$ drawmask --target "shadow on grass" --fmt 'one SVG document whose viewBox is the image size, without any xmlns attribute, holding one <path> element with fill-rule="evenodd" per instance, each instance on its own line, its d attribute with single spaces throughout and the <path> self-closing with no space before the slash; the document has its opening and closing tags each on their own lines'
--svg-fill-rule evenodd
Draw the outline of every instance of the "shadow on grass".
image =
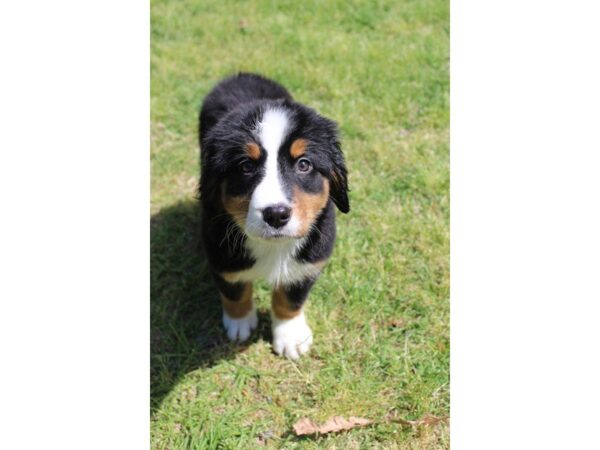
<svg viewBox="0 0 600 450">
<path fill-rule="evenodd" d="M 228 342 L 221 324 L 221 308 L 217 291 L 208 270 L 200 240 L 200 210 L 197 202 L 190 201 L 165 208 L 151 217 L 151 407 L 154 412 L 182 376 L 196 369 L 210 367 L 221 359 L 230 357 L 259 339 L 270 339 L 270 319 L 267 313 L 259 311 L 259 328 L 245 345 L 235 345 Z"/>
</svg>

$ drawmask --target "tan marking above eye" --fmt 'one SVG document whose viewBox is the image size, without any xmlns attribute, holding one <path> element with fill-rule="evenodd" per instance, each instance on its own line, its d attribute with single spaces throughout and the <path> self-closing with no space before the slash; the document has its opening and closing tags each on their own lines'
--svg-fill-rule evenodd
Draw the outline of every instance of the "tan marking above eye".
<svg viewBox="0 0 600 450">
<path fill-rule="evenodd" d="M 305 154 L 308 143 L 305 139 L 299 138 L 301 139 L 296 139 L 291 145 L 290 150 L 290 154 L 292 158 L 296 159 Z"/>
<path fill-rule="evenodd" d="M 256 143 L 252 142 L 250 142 L 246 144 L 246 150 L 250 158 L 254 160 L 258 160 L 260 157 L 261 152 L 259 147 Z"/>
</svg>

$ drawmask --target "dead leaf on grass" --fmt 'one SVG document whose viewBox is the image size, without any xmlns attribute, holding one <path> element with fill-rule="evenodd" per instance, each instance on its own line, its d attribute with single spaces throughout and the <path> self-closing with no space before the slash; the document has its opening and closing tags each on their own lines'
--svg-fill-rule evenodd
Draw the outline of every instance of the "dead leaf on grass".
<svg viewBox="0 0 600 450">
<path fill-rule="evenodd" d="M 368 419 L 357 417 L 349 417 L 347 420 L 340 416 L 335 416 L 326 421 L 323 425 L 318 425 L 308 418 L 304 417 L 296 422 L 293 427 L 294 431 L 297 436 L 318 434 L 325 434 L 333 432 L 337 432 L 378 423 L 398 423 L 407 426 L 415 427 L 422 426 L 431 426 L 448 420 L 448 417 L 439 417 L 431 415 L 427 415 L 418 420 L 409 420 L 388 415 L 385 420 L 378 422 L 374 422 Z"/>
<path fill-rule="evenodd" d="M 307 417 L 303 418 L 296 422 L 293 427 L 297 436 L 316 434 L 318 433 L 323 434 L 351 429 L 356 427 L 365 426 L 373 423 L 372 421 L 367 419 L 356 417 L 351 417 L 347 420 L 340 416 L 334 416 L 325 422 L 323 425 L 319 426 Z"/>
</svg>

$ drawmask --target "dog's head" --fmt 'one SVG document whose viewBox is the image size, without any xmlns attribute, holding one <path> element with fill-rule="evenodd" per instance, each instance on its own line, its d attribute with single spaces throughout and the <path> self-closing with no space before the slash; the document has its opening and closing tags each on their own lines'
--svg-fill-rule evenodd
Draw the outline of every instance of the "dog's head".
<svg viewBox="0 0 600 450">
<path fill-rule="evenodd" d="M 330 200 L 345 214 L 349 211 L 347 171 L 337 135 L 337 128 L 335 123 L 319 115 L 313 110 L 295 102 L 282 100 L 247 105 L 234 111 L 223 118 L 202 138 L 202 174 L 200 187 L 201 199 L 205 207 L 221 207 L 232 216 L 238 225 L 248 236 L 262 239 L 289 238 L 300 238 L 306 236 L 317 219 Z"/>
</svg>

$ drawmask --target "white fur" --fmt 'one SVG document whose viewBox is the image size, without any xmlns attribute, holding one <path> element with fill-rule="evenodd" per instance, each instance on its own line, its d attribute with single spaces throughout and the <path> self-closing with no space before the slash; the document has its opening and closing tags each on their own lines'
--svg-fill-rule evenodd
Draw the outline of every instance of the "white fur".
<svg viewBox="0 0 600 450">
<path fill-rule="evenodd" d="M 258 279 L 263 279 L 273 286 L 287 285 L 304 280 L 309 277 L 316 277 L 320 271 L 319 267 L 313 264 L 297 261 L 294 257 L 304 243 L 306 239 L 280 239 L 268 241 L 260 239 L 247 238 L 246 245 L 251 255 L 256 261 L 254 265 L 249 269 L 235 274 L 229 278 L 229 282 L 249 282 Z"/>
<path fill-rule="evenodd" d="M 280 148 L 286 137 L 289 130 L 289 121 L 286 111 L 281 109 L 270 109 L 265 112 L 255 131 L 257 137 L 266 153 L 265 173 L 263 178 L 255 189 L 250 201 L 246 222 L 246 234 L 250 236 L 262 237 L 269 226 L 264 222 L 262 211 L 267 207 L 275 205 L 283 205 L 291 207 L 290 201 L 286 197 L 283 191 L 281 176 L 279 172 L 278 157 Z M 292 217 L 288 223 L 278 231 L 282 234 L 295 237 L 299 229 L 300 225 L 298 218 Z"/>
<path fill-rule="evenodd" d="M 242 342 L 248 339 L 252 330 L 256 328 L 258 323 L 257 314 L 254 305 L 250 312 L 245 317 L 237 319 L 231 317 L 225 312 L 223 312 L 223 324 L 227 332 L 228 338 L 232 341 L 236 341 Z"/>
<path fill-rule="evenodd" d="M 303 311 L 297 316 L 289 320 L 284 319 L 282 320 L 275 317 L 274 314 L 271 314 L 272 320 L 273 348 L 276 353 L 295 360 L 308 351 L 313 341 L 312 332 L 307 323 Z"/>
<path fill-rule="evenodd" d="M 309 277 L 316 277 L 321 269 L 312 264 L 299 262 L 293 258 L 305 242 L 305 238 L 299 239 L 295 238 L 300 228 L 300 220 L 293 215 L 287 224 L 277 231 L 285 237 L 265 239 L 270 231 L 268 226 L 264 221 L 262 211 L 267 207 L 279 204 L 292 207 L 283 190 L 281 176 L 279 172 L 278 157 L 281 146 L 288 134 L 289 120 L 286 111 L 279 109 L 272 109 L 265 112 L 255 131 L 255 135 L 266 152 L 265 175 L 254 191 L 250 201 L 245 227 L 247 237 L 246 247 L 256 262 L 250 269 L 237 273 L 228 279 L 229 282 L 250 282 L 260 279 L 264 279 L 273 286 L 287 285 L 304 280 Z M 288 320 L 279 320 L 272 313 L 273 347 L 276 353 L 294 359 L 307 352 L 312 342 L 312 333 L 306 322 L 303 311 L 298 316 Z M 229 339 L 244 341 L 249 337 L 251 332 L 258 324 L 254 308 L 244 319 L 232 319 L 224 312 L 223 321 Z"/>
<path fill-rule="evenodd" d="M 266 152 L 265 173 L 264 177 L 254 191 L 251 201 L 250 208 L 262 209 L 273 204 L 289 204 L 282 189 L 278 165 L 278 157 L 279 149 L 287 135 L 288 122 L 287 113 L 283 110 L 266 110 L 263 116 L 257 127 L 256 132 L 261 143 Z"/>
</svg>

